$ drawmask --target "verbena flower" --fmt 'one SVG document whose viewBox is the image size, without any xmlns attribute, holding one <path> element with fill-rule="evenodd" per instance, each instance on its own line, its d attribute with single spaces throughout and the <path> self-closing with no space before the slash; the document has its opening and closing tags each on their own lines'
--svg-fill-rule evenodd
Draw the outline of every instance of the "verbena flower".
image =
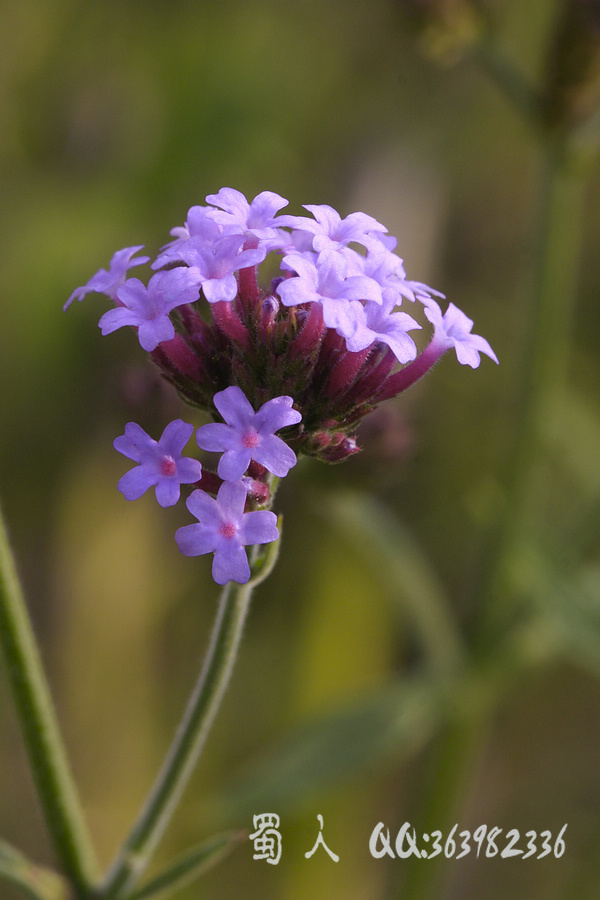
<svg viewBox="0 0 600 900">
<path fill-rule="evenodd" d="M 173 506 L 180 498 L 180 485 L 194 483 L 200 479 L 202 471 L 201 463 L 195 459 L 182 456 L 183 449 L 188 442 L 193 432 L 193 426 L 177 419 L 165 428 L 159 441 L 155 441 L 136 423 L 131 422 L 126 425 L 124 434 L 115 439 L 114 446 L 117 451 L 139 464 L 124 475 L 118 483 L 118 488 L 128 500 L 135 500 L 142 496 L 150 487 L 155 487 L 156 500 L 163 507 Z"/>
<path fill-rule="evenodd" d="M 353 335 L 346 340 L 346 346 L 350 351 L 357 352 L 371 346 L 374 342 L 380 342 L 388 345 L 400 363 L 407 363 L 416 357 L 417 351 L 416 345 L 406 332 L 422 328 L 417 321 L 408 314 L 401 312 L 393 312 L 395 305 L 393 297 L 381 305 L 370 300 L 364 305 L 354 300 L 351 305 L 355 316 L 356 329 Z"/>
<path fill-rule="evenodd" d="M 288 205 L 288 201 L 276 193 L 268 191 L 261 192 L 249 203 L 244 195 L 239 191 L 229 188 L 223 188 L 216 194 L 208 195 L 205 201 L 218 209 L 211 208 L 207 209 L 207 215 L 221 225 L 235 229 L 244 235 L 246 239 L 253 238 L 257 240 L 270 240 L 276 237 L 275 226 L 279 224 L 275 217 L 279 210 Z"/>
<path fill-rule="evenodd" d="M 349 302 L 353 300 L 381 302 L 381 288 L 375 281 L 367 276 L 352 274 L 348 276 L 348 263 L 345 255 L 328 250 L 319 254 L 316 262 L 300 254 L 290 254 L 284 257 L 283 263 L 286 267 L 296 272 L 296 276 L 281 282 L 277 288 L 277 292 L 286 306 L 297 306 L 318 301 L 322 306 L 324 324 L 345 337 L 351 336 L 356 330 L 355 317 Z"/>
<path fill-rule="evenodd" d="M 127 325 L 137 326 L 140 345 L 147 351 L 152 351 L 162 342 L 171 340 L 175 335 L 174 325 L 168 315 L 178 306 L 193 302 L 199 295 L 198 275 L 194 269 L 178 268 L 157 273 L 150 279 L 147 289 L 138 278 L 128 279 L 117 291 L 117 298 L 123 305 L 109 311 L 102 316 L 99 323 L 103 336 Z"/>
<path fill-rule="evenodd" d="M 290 226 L 295 229 L 309 232 L 314 235 L 313 246 L 315 250 L 336 249 L 350 243 L 368 244 L 368 236 L 378 232 L 387 232 L 387 228 L 372 217 L 360 212 L 353 213 L 342 219 L 337 211 L 328 205 L 304 205 L 304 208 L 313 214 L 314 220 L 303 217 L 287 216 L 281 217 L 281 223 Z"/>
<path fill-rule="evenodd" d="M 233 300 L 237 296 L 238 286 L 234 273 L 240 269 L 256 265 L 264 260 L 266 253 L 265 248 L 242 249 L 245 241 L 244 234 L 226 235 L 211 241 L 200 235 L 191 237 L 186 241 L 175 244 L 156 261 L 162 265 L 169 262 L 182 262 L 193 268 L 199 286 L 201 286 L 206 300 L 210 303 Z"/>
<path fill-rule="evenodd" d="M 275 514 L 266 510 L 244 512 L 247 494 L 245 485 L 240 482 L 224 482 L 219 489 L 216 500 L 201 490 L 194 491 L 189 497 L 186 504 L 190 512 L 198 519 L 198 523 L 180 527 L 174 535 L 180 550 L 185 556 L 197 556 L 213 552 L 212 576 L 216 583 L 222 585 L 230 581 L 244 584 L 250 579 L 250 567 L 245 549 L 247 545 L 271 543 L 279 538 Z"/>
<path fill-rule="evenodd" d="M 302 415 L 292 407 L 293 399 L 288 396 L 276 397 L 263 404 L 256 413 L 239 386 L 232 386 L 214 395 L 214 404 L 227 424 L 218 423 L 203 425 L 196 433 L 197 443 L 201 449 L 223 453 L 217 468 L 218 475 L 225 480 L 238 481 L 253 460 L 278 477 L 285 477 L 297 461 L 294 451 L 274 432 L 282 428 L 300 423 Z"/>
<path fill-rule="evenodd" d="M 128 247 L 116 252 L 111 259 L 108 270 L 102 268 L 95 273 L 84 286 L 78 287 L 71 295 L 63 307 L 65 311 L 76 298 L 80 302 L 87 294 L 93 292 L 104 293 L 112 299 L 116 298 L 117 289 L 124 283 L 127 271 L 131 268 L 149 262 L 150 257 L 144 256 L 132 259 L 135 254 L 142 249 L 144 245 Z"/>
<path fill-rule="evenodd" d="M 402 258 L 396 254 L 396 241 L 383 224 L 361 212 L 343 218 L 328 205 L 305 207 L 315 218 L 280 214 L 287 201 L 275 192 L 263 191 L 251 201 L 231 187 L 206 196 L 207 206 L 190 206 L 185 225 L 171 231 L 173 238 L 151 265 L 157 271 L 145 289 L 138 279 L 129 279 L 112 290 L 119 306 L 104 315 L 100 323 L 104 334 L 128 324 L 137 328 L 140 342 L 185 401 L 208 412 L 223 426 L 213 398 L 234 385 L 242 391 L 253 411 L 277 397 L 290 397 L 302 420 L 285 427 L 284 442 L 295 451 L 336 462 L 358 451 L 354 434 L 361 419 L 382 401 L 406 389 L 428 371 L 441 354 L 454 347 L 461 362 L 478 366 L 481 351 L 496 359 L 487 341 L 471 333 L 472 322 L 452 304 L 443 315 L 437 302 L 443 295 L 406 275 Z M 262 287 L 258 278 L 260 264 L 267 256 L 278 254 L 282 276 Z M 418 354 L 410 333 L 428 320 L 434 325 L 433 338 Z M 236 471 L 246 457 L 238 451 Z M 410 316 L 403 307 L 409 301 L 413 307 Z M 125 267 L 133 263 L 129 247 Z M 232 459 L 232 447 L 222 450 Z M 126 278 L 121 266 L 117 280 Z"/>
<path fill-rule="evenodd" d="M 496 355 L 486 339 L 480 336 L 472 334 L 473 321 L 451 302 L 443 316 L 439 306 L 436 302 L 430 299 L 425 306 L 425 315 L 435 327 L 434 341 L 445 349 L 454 348 L 460 364 L 477 368 L 480 364 L 480 352 L 485 354 L 498 363 Z"/>
</svg>

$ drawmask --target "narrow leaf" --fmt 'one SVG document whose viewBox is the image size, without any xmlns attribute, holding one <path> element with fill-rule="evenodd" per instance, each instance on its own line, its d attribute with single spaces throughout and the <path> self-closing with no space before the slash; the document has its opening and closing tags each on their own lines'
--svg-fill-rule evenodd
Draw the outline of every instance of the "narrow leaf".
<svg viewBox="0 0 600 900">
<path fill-rule="evenodd" d="M 440 690 L 429 678 L 415 678 L 374 692 L 363 700 L 308 723 L 305 727 L 290 735 L 268 757 L 246 772 L 227 788 L 225 795 L 217 798 L 219 810 L 232 817 L 248 816 L 260 809 L 292 807 L 307 796 L 358 773 L 373 769 L 384 760 L 406 758 L 419 750 L 432 735 L 443 715 Z"/>
<path fill-rule="evenodd" d="M 324 508 L 331 514 L 339 528 L 355 543 L 358 550 L 380 575 L 392 597 L 409 615 L 431 666 L 440 671 L 450 672 L 458 668 L 462 655 L 461 638 L 444 589 L 422 549 L 408 530 L 385 506 L 369 495 L 358 492 L 345 492 L 329 496 Z"/>
<path fill-rule="evenodd" d="M 69 892 L 67 883 L 57 874 L 50 870 L 35 864 L 19 851 L 3 841 L 0 841 L 0 878 L 4 878 L 23 890 L 26 895 L 33 900 L 68 900 Z"/>
<path fill-rule="evenodd" d="M 141 900 L 147 898 L 156 898 L 168 891 L 172 892 L 180 889 L 198 878 L 228 855 L 247 835 L 245 831 L 231 831 L 222 834 L 216 835 L 179 856 L 161 873 L 139 889 L 131 896 L 131 900 Z"/>
</svg>

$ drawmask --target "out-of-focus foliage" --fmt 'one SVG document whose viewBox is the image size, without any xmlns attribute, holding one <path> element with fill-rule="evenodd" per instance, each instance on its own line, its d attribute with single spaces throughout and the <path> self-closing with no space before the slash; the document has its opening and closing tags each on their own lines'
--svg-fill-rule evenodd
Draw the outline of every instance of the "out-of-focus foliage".
<svg viewBox="0 0 600 900">
<path fill-rule="evenodd" d="M 418 814 L 440 695 L 427 690 L 418 624 L 419 599 L 444 602 L 466 635 L 477 613 L 469 599 L 486 555 L 488 530 L 503 502 L 502 467 L 514 443 L 520 367 L 529 336 L 524 328 L 537 172 L 533 136 L 467 56 L 442 69 L 426 58 L 397 1 L 261 0 L 251 3 L 23 0 L 0 9 L 0 167 L 3 264 L 0 273 L 0 490 L 37 632 L 101 862 L 108 865 L 154 777 L 199 666 L 216 604 L 209 560 L 181 558 L 172 536 L 186 510 L 160 510 L 151 495 L 128 505 L 115 488 L 124 468 L 111 443 L 131 419 L 157 437 L 170 419 L 192 416 L 158 380 L 130 332 L 102 338 L 96 324 L 107 303 L 93 294 L 62 315 L 63 301 L 120 248 L 144 242 L 152 256 L 191 207 L 226 184 L 252 196 L 267 188 L 285 195 L 297 215 L 302 203 L 328 203 L 344 214 L 360 209 L 389 225 L 411 278 L 429 283 L 466 311 L 497 352 L 501 364 L 467 371 L 447 356 L 424 383 L 374 415 L 362 434 L 363 454 L 335 468 L 304 461 L 287 478 L 277 498 L 286 520 L 282 552 L 274 574 L 257 591 L 235 677 L 198 770 L 159 855 L 163 863 L 222 828 L 252 828 L 253 797 L 282 815 L 283 857 L 277 868 L 252 859 L 252 844 L 244 843 L 203 881 L 202 896 L 294 900 L 308 896 L 368 900 L 395 895 L 403 864 L 369 857 L 368 837 L 379 820 L 393 828 Z M 599 181 L 589 183 L 566 417 L 548 421 L 549 454 L 534 485 L 545 519 L 544 554 L 527 557 L 514 575 L 515 588 L 551 609 L 551 634 L 532 627 L 523 638 L 530 654 L 562 641 L 565 661 L 513 686 L 491 722 L 489 739 L 476 760 L 460 824 L 557 831 L 568 821 L 567 853 L 560 861 L 462 860 L 451 869 L 443 898 L 528 896 L 540 900 L 575 896 L 577 865 L 597 851 L 600 721 L 598 617 L 598 477 Z M 4 683 L 0 676 L 0 835 L 41 863 L 53 864 Z M 543 50 L 559 4 L 550 0 L 498 0 L 490 6 L 512 55 L 532 80 L 547 66 Z M 398 530 L 398 570 L 387 580 L 366 532 L 389 515 Z M 443 619 L 422 615 L 451 679 L 455 634 L 443 641 Z M 324 838 L 341 859 L 335 867 L 324 853 L 305 859 L 318 834 L 317 813 L 324 815 Z M 340 507 L 350 490 L 366 492 L 360 528 Z M 268 775 L 263 792 L 252 781 L 261 770 Z M 199 897 L 199 885 L 182 890 L 181 899 Z M 594 896 L 593 879 L 580 895 Z"/>
</svg>

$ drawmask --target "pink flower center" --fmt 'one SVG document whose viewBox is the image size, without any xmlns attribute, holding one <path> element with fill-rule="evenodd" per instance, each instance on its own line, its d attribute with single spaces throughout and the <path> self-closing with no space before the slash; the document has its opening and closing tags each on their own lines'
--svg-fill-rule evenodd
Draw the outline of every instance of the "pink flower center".
<svg viewBox="0 0 600 900">
<path fill-rule="evenodd" d="M 163 476 L 172 476 L 176 474 L 176 464 L 172 457 L 166 456 L 161 460 L 160 467 L 160 471 Z"/>
<path fill-rule="evenodd" d="M 247 448 L 251 449 L 257 446 L 259 442 L 259 436 L 257 432 L 253 429 L 248 429 L 244 434 L 242 440 L 243 445 Z"/>
<path fill-rule="evenodd" d="M 237 530 L 236 525 L 232 522 L 224 522 L 220 528 L 220 533 L 224 535 L 227 538 L 231 538 L 235 535 Z"/>
</svg>

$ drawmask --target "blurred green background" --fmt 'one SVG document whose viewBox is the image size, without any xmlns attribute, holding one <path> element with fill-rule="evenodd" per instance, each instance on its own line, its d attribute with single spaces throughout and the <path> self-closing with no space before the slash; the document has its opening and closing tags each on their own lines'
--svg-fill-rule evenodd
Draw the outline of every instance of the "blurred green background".
<svg viewBox="0 0 600 900">
<path fill-rule="evenodd" d="M 367 900 L 402 896 L 403 862 L 369 857 L 368 838 L 379 820 L 394 828 L 420 813 L 434 744 L 428 719 L 417 698 L 403 752 L 386 746 L 355 753 L 351 741 L 319 745 L 302 770 L 306 742 L 279 763 L 281 743 L 330 712 L 381 695 L 420 662 L 403 596 L 373 548 L 353 532 L 338 501 L 348 489 L 382 502 L 401 530 L 400 558 L 412 559 L 433 592 L 441 585 L 465 634 L 475 613 L 471 594 L 503 492 L 502 469 L 514 444 L 519 368 L 527 350 L 526 307 L 538 169 L 535 142 L 499 92 L 468 58 L 432 63 L 391 0 L 210 2 L 7 0 L 0 6 L 0 159 L 2 252 L 0 323 L 0 492 L 78 784 L 103 866 L 108 865 L 154 777 L 199 667 L 218 597 L 207 560 L 180 557 L 172 533 L 189 519 L 183 506 L 161 511 L 151 494 L 128 505 L 115 488 L 125 469 L 111 442 L 132 419 L 157 436 L 172 418 L 191 415 L 153 373 L 132 333 L 121 331 L 103 340 L 96 324 L 107 303 L 95 294 L 62 315 L 62 303 L 121 247 L 144 243 L 153 256 L 190 207 L 227 184 L 252 197 L 262 189 L 280 192 L 297 215 L 303 203 L 328 203 L 345 215 L 359 209 L 384 222 L 397 238 L 409 277 L 433 285 L 468 314 L 499 355 L 499 368 L 485 358 L 475 373 L 446 357 L 425 382 L 386 406 L 363 431 L 364 453 L 335 468 L 304 460 L 284 483 L 276 502 L 286 518 L 282 555 L 274 575 L 257 591 L 236 673 L 203 758 L 159 853 L 159 861 L 227 826 L 251 829 L 253 813 L 280 812 L 284 854 L 278 867 L 252 860 L 252 843 L 245 843 L 201 882 L 181 892 L 181 899 L 237 897 L 270 900 L 340 897 Z M 470 765 L 459 818 L 460 828 L 566 829 L 567 852 L 561 860 L 452 860 L 432 898 L 568 898 L 595 896 L 590 865 L 600 843 L 600 689 L 591 624 L 581 625 L 590 638 L 589 659 L 544 665 L 505 694 Z M 551 525 L 563 526 L 591 565 L 598 566 L 600 257 L 600 183 L 597 172 L 588 184 L 570 374 L 575 414 L 539 475 L 545 487 L 541 512 Z M 48 865 L 52 860 L 4 678 L 0 677 L 0 835 Z M 536 77 L 558 5 L 552 0 L 499 0 L 493 5 L 504 39 L 525 74 Z M 324 815 L 324 839 L 341 860 L 335 866 L 323 852 L 305 860 L 318 834 L 317 813 Z M 577 449 L 574 465 L 563 456 L 569 443 Z M 272 780 L 260 788 L 259 766 Z M 19 896 L 3 885 L 0 897 Z"/>
</svg>

